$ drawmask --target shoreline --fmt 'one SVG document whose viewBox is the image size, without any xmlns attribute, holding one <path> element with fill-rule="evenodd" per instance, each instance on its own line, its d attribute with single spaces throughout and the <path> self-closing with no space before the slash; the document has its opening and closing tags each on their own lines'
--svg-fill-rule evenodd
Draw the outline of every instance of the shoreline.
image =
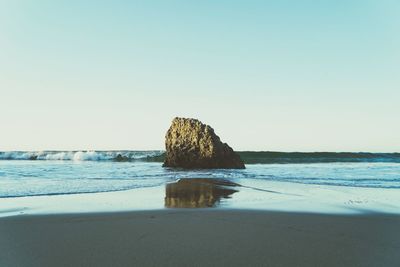
<svg viewBox="0 0 400 267">
<path fill-rule="evenodd" d="M 160 186 L 108 192 L 13 198 L 0 199 L 0 266 L 27 266 L 31 267 L 62 266 L 211 266 L 348 266 L 397 266 L 400 261 L 400 234 L 398 227 L 400 220 L 398 190 L 342 187 L 334 186 L 306 185 L 282 182 L 251 180 L 241 180 L 237 183 L 222 179 L 184 178 Z"/>
<path fill-rule="evenodd" d="M 308 185 L 285 182 L 265 181 L 254 179 L 247 179 L 238 180 L 238 184 L 219 179 L 197 179 L 191 178 L 156 186 L 117 191 L 92 193 L 35 196 L 10 198 L 0 198 L 0 217 L 19 216 L 29 214 L 57 214 L 80 213 L 119 212 L 168 209 L 173 208 L 201 208 L 210 207 L 217 209 L 250 210 L 286 212 L 337 214 L 351 214 L 376 213 L 400 214 L 400 199 L 398 195 L 398 189 L 383 189 L 334 186 Z"/>
<path fill-rule="evenodd" d="M 228 209 L 168 209 L 145 211 L 41 215 L 26 215 L 0 218 L 0 266 L 191 266 L 388 266 L 397 266 L 400 261 L 400 233 L 397 228 L 400 223 L 400 215 L 380 214 L 337 215 L 252 210 Z"/>
</svg>

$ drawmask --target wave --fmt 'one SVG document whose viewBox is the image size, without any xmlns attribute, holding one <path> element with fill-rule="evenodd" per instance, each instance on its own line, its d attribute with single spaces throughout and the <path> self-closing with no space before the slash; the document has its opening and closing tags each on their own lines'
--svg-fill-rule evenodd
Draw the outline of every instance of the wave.
<svg viewBox="0 0 400 267">
<path fill-rule="evenodd" d="M 246 164 L 279 164 L 302 163 L 323 163 L 346 162 L 385 162 L 400 163 L 400 153 L 374 153 L 360 152 L 356 153 L 352 152 L 272 152 L 268 151 L 264 152 L 244 151 L 238 153 Z"/>
<path fill-rule="evenodd" d="M 71 161 L 130 161 L 141 160 L 152 161 L 156 160 L 159 156 L 163 154 L 163 151 L 37 151 L 33 152 L 29 151 L 8 151 L 6 152 L 0 152 L 0 160 L 48 160 Z"/>
<path fill-rule="evenodd" d="M 357 153 L 349 152 L 276 152 L 266 151 L 262 152 L 252 151 L 240 151 L 239 154 L 246 164 L 282 164 L 305 163 L 323 163 L 346 162 L 381 162 L 400 163 L 400 153 L 373 153 L 361 152 Z M 121 161 L 119 162 L 129 161 L 163 162 L 165 158 L 165 152 L 160 150 L 154 151 L 123 151 L 38 151 L 34 152 L 28 151 L 18 151 L 0 152 L 0 160 L 49 160 L 72 161 Z"/>
</svg>

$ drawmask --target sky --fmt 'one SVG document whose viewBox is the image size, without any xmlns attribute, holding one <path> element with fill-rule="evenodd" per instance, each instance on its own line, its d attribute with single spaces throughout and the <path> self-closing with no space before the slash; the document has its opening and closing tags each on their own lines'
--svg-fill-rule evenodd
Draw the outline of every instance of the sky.
<svg viewBox="0 0 400 267">
<path fill-rule="evenodd" d="M 349 151 L 400 152 L 400 0 L 360 0 L 312 1 L 202 0 L 104 1 L 0 0 L 0 150 L 56 150 L 163 149 L 165 133 L 174 117 L 193 117 L 211 125 L 219 136 L 236 150 L 279 151 Z"/>
</svg>

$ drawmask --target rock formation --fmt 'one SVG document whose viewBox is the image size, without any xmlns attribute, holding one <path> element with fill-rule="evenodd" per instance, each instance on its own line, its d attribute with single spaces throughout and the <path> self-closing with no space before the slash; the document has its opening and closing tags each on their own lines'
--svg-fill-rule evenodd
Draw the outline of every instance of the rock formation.
<svg viewBox="0 0 400 267">
<path fill-rule="evenodd" d="M 243 169 L 245 166 L 239 155 L 235 153 L 231 147 L 225 143 L 221 142 L 219 137 L 215 134 L 213 128 L 195 119 L 175 118 L 166 134 L 166 156 L 163 167 L 199 168 L 230 168 Z"/>
</svg>

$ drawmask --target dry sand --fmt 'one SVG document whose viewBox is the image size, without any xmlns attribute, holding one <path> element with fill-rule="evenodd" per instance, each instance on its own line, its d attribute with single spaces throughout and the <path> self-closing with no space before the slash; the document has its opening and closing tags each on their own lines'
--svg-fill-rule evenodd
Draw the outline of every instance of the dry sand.
<svg viewBox="0 0 400 267">
<path fill-rule="evenodd" d="M 165 210 L 94 214 L 48 215 L 34 215 L 0 218 L 0 267 L 27 266 L 217 266 L 383 266 L 400 266 L 400 217 L 393 215 L 326 215 L 214 209 L 165 209 Z"/>
</svg>

